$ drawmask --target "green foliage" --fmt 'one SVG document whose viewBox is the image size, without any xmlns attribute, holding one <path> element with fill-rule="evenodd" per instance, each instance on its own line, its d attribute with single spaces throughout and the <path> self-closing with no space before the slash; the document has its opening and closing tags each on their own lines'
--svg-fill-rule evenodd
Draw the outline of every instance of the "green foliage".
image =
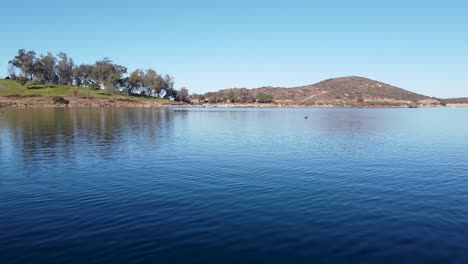
<svg viewBox="0 0 468 264">
<path fill-rule="evenodd" d="M 158 74 L 155 70 L 151 69 L 144 70 L 140 69 L 137 69 L 130 74 L 129 81 L 129 89 L 131 93 L 137 93 L 139 92 L 148 95 L 159 95 L 163 89 L 164 83 L 163 85 L 164 80 L 163 77 Z"/>
<path fill-rule="evenodd" d="M 262 103 L 271 103 L 273 99 L 273 95 L 264 93 L 258 93 L 256 96 L 256 98 L 257 102 Z"/>
<path fill-rule="evenodd" d="M 33 51 L 27 51 L 24 49 L 20 49 L 18 52 L 17 56 L 14 57 L 14 59 L 10 60 L 9 63 L 12 67 L 20 69 L 24 77 L 29 79 L 32 80 L 35 72 L 34 63 L 35 65 L 35 57 L 36 53 Z"/>
<path fill-rule="evenodd" d="M 116 88 L 118 82 L 127 71 L 127 68 L 123 66 L 115 64 L 108 58 L 105 58 L 96 62 L 91 72 L 91 76 L 98 84 L 103 84 L 108 91 L 113 95 Z"/>
<path fill-rule="evenodd" d="M 58 87 L 58 85 L 48 84 L 43 84 L 36 82 L 32 82 L 34 83 L 28 83 L 24 86 L 28 89 L 38 89 L 53 88 Z"/>
<path fill-rule="evenodd" d="M 444 101 L 440 101 L 440 105 L 445 107 L 446 105 L 447 107 L 447 103 Z"/>
<path fill-rule="evenodd" d="M 58 55 L 59 60 L 58 61 L 56 68 L 57 75 L 59 76 L 59 83 L 62 84 L 67 85 L 71 85 L 73 80 L 73 70 L 75 66 L 74 62 L 72 58 L 69 58 L 67 54 L 61 51 Z"/>
<path fill-rule="evenodd" d="M 189 94 L 188 90 L 184 87 L 182 87 L 179 92 L 178 90 L 177 93 L 176 100 L 180 102 L 189 102 Z"/>
<path fill-rule="evenodd" d="M 232 103 L 253 103 L 256 101 L 255 97 L 251 94 L 251 91 L 245 88 L 237 88 L 235 89 L 223 90 L 216 92 L 209 92 L 204 95 L 204 98 L 210 103 L 227 103 L 225 102 Z"/>
<path fill-rule="evenodd" d="M 19 77 L 21 78 L 17 78 L 19 79 L 17 80 L 19 84 L 23 86 L 26 85 L 27 81 L 28 83 L 28 78 L 24 77 Z"/>
<path fill-rule="evenodd" d="M 363 103 L 366 101 L 361 97 L 360 97 L 357 99 L 358 103 Z"/>
<path fill-rule="evenodd" d="M 92 90 L 100 90 L 100 85 L 96 83 L 92 83 L 91 85 L 90 83 L 88 87 Z"/>
<path fill-rule="evenodd" d="M 30 83 L 26 86 L 34 86 L 36 89 L 28 89 L 13 80 L 0 80 L 0 96 L 9 97 L 48 97 L 61 96 L 65 98 L 66 96 L 75 95 L 78 97 L 97 98 L 110 99 L 110 93 L 103 90 L 91 90 L 88 88 L 82 88 L 74 86 L 62 85 L 52 85 L 48 84 L 44 85 Z M 140 101 L 156 101 L 162 103 L 168 103 L 168 100 L 157 98 L 152 98 L 141 96 L 128 96 L 122 93 L 114 94 L 114 99 L 130 99 Z"/>
<path fill-rule="evenodd" d="M 127 96 L 131 94 L 136 95 L 146 95 L 152 97 L 162 97 L 173 100 L 177 98 L 177 92 L 174 88 L 174 79 L 168 75 L 161 76 L 154 69 L 142 70 L 137 70 L 132 73 L 130 77 L 123 78 L 123 75 L 127 73 L 127 67 L 113 63 L 108 57 L 97 61 L 93 64 L 83 64 L 78 66 L 74 63 L 73 59 L 63 52 L 60 52 L 56 57 L 50 53 L 36 57 L 35 51 L 28 51 L 24 49 L 20 49 L 15 57 L 9 61 L 9 70 L 10 78 L 15 78 L 20 75 L 20 85 L 26 85 L 27 81 L 35 82 L 34 85 L 41 84 L 48 84 L 75 85 L 79 87 L 88 87 L 89 89 L 98 90 L 103 87 L 112 95 L 123 90 Z M 31 86 L 30 89 L 42 89 L 38 86 Z M 185 94 L 185 90 L 182 94 L 186 101 Z"/>
<path fill-rule="evenodd" d="M 49 52 L 46 56 L 42 55 L 38 58 L 34 60 L 34 73 L 35 79 L 41 82 L 42 83 L 55 83 L 58 78 L 57 74 L 56 73 L 56 58 L 50 53 Z"/>
</svg>

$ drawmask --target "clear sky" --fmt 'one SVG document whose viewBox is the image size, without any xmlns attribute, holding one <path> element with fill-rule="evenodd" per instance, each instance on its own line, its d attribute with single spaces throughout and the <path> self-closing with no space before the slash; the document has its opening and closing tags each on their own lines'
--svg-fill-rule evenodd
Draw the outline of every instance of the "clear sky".
<svg viewBox="0 0 468 264">
<path fill-rule="evenodd" d="M 250 0 L 220 1 L 209 0 L 123 1 L 118 0 L 108 1 L 89 0 L 63 1 L 43 0 L 39 1 L 2 1 L 0 9 L 0 75 L 7 75 L 8 62 L 20 48 L 32 49 L 39 53 L 66 51 L 78 63 L 91 63 L 104 57 L 109 57 L 115 62 L 126 66 L 131 70 L 151 67 L 163 74 L 167 73 L 175 77 L 177 87 L 185 86 L 192 92 L 203 92 L 232 87 L 284 86 L 288 87 L 310 84 L 329 78 L 353 75 L 371 78 L 424 94 L 442 97 L 468 96 L 468 0 L 422 1 L 400 0 L 382 1 L 372 0 L 282 1 Z"/>
</svg>

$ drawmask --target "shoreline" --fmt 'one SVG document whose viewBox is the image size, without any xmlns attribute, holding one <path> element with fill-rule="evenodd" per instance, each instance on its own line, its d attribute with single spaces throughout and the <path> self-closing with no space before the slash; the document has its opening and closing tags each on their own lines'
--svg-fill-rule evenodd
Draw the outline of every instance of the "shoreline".
<svg viewBox="0 0 468 264">
<path fill-rule="evenodd" d="M 166 107 L 170 105 L 155 101 L 147 100 L 141 100 L 117 98 L 116 99 L 100 98 L 95 97 L 89 98 L 84 97 L 62 96 L 69 103 L 55 103 L 51 97 L 39 96 L 24 96 L 4 97 L 0 96 L 0 108 L 26 108 L 30 107 L 37 108 L 79 108 L 88 107 L 95 108 L 118 107 Z"/>
<path fill-rule="evenodd" d="M 278 103 L 268 104 L 253 103 L 245 104 L 228 104 L 224 103 L 216 104 L 188 104 L 173 102 L 175 103 L 164 103 L 148 100 L 123 99 L 121 98 L 116 99 L 98 98 L 94 97 L 90 98 L 67 96 L 62 97 L 70 103 L 67 105 L 63 103 L 58 104 L 54 104 L 52 98 L 41 96 L 24 96 L 8 97 L 0 96 L 0 108 L 68 108 L 107 108 L 112 107 L 135 108 L 175 108 L 179 107 L 186 108 L 372 108 L 408 108 L 408 106 L 374 105 L 353 106 L 319 105 L 287 104 L 282 104 Z M 418 108 L 468 108 L 468 104 L 447 104 L 447 106 L 434 106 L 428 105 L 418 106 Z"/>
</svg>

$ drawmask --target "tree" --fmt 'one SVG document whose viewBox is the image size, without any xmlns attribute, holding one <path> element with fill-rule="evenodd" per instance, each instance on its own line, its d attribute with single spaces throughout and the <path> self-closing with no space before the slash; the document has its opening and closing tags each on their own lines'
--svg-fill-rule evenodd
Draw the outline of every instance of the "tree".
<svg viewBox="0 0 468 264">
<path fill-rule="evenodd" d="M 50 84 L 53 83 L 57 83 L 58 78 L 55 71 L 56 62 L 56 58 L 49 52 L 46 56 L 42 55 L 41 56 L 40 58 L 35 61 L 34 66 L 34 70 L 36 75 L 36 79 L 39 81 Z"/>
<path fill-rule="evenodd" d="M 109 58 L 105 58 L 96 62 L 91 73 L 92 78 L 98 83 L 103 85 L 109 91 L 112 96 L 113 94 L 118 82 L 127 71 L 126 67 L 119 65 L 111 63 L 113 62 Z"/>
<path fill-rule="evenodd" d="M 105 84 L 106 89 L 110 91 L 112 97 L 119 81 L 122 77 L 127 71 L 127 68 L 123 66 L 115 64 L 112 64 L 111 71 L 110 75 L 108 76 L 104 84 Z"/>
<path fill-rule="evenodd" d="M 183 87 L 177 92 L 177 95 L 176 100 L 180 102 L 186 102 L 190 101 L 188 99 L 189 93 L 187 88 Z"/>
<path fill-rule="evenodd" d="M 238 90 L 237 95 L 237 101 L 240 103 L 250 103 L 255 102 L 255 98 L 250 94 L 249 90 L 245 88 L 242 88 Z"/>
<path fill-rule="evenodd" d="M 76 86 L 80 86 L 85 85 L 87 88 L 92 81 L 91 76 L 93 70 L 93 66 L 88 64 L 82 64 L 77 67 L 74 67 L 73 72 L 73 79 L 75 83 Z"/>
<path fill-rule="evenodd" d="M 261 93 L 263 92 L 256 94 L 256 98 L 257 102 L 262 103 L 271 103 L 273 99 L 273 96 L 271 94 Z"/>
<path fill-rule="evenodd" d="M 172 77 L 168 75 L 162 76 L 158 74 L 155 70 L 151 69 L 144 70 L 140 69 L 137 69 L 130 74 L 128 81 L 129 86 L 129 90 L 133 93 L 140 94 L 153 97 L 163 97 L 167 99 L 176 99 L 177 93 L 173 88 L 174 85 L 174 81 Z"/>
<path fill-rule="evenodd" d="M 8 71 L 10 79 L 15 80 L 17 79 L 16 70 L 16 68 L 11 64 L 9 64 Z"/>
<path fill-rule="evenodd" d="M 175 99 L 176 95 L 176 91 L 173 89 L 174 83 L 174 79 L 170 76 L 166 74 L 162 79 L 162 89 L 166 91 L 165 92 L 164 98 L 167 99 Z"/>
<path fill-rule="evenodd" d="M 32 81 L 33 79 L 35 70 L 34 69 L 34 63 L 36 59 L 35 57 L 36 53 L 33 51 L 27 51 L 24 49 L 19 49 L 18 54 L 14 59 L 9 61 L 9 64 L 16 68 L 18 68 L 21 72 L 21 76 L 24 77 L 28 78 Z"/>
<path fill-rule="evenodd" d="M 59 78 L 59 83 L 67 85 L 71 85 L 73 80 L 73 73 L 74 63 L 73 59 L 69 58 L 67 54 L 61 51 L 58 55 L 59 60 L 57 65 L 56 68 L 57 74 Z"/>
<path fill-rule="evenodd" d="M 101 87 L 97 84 L 96 84 L 94 80 L 92 80 L 91 76 L 93 69 L 93 65 L 86 64 L 82 64 L 77 67 L 73 67 L 73 78 L 75 85 L 79 87 L 83 86 L 87 88 L 87 98 L 89 99 L 91 92 L 91 90 L 97 90 Z"/>
<path fill-rule="evenodd" d="M 130 74 L 128 81 L 129 85 L 128 89 L 129 93 L 142 93 L 142 90 L 145 84 L 145 73 L 143 70 L 139 69 L 137 69 Z"/>
<path fill-rule="evenodd" d="M 235 103 L 236 99 L 237 99 L 235 94 L 233 90 L 232 89 L 228 91 L 226 97 L 226 99 L 229 101 L 227 102 L 234 103 Z"/>
<path fill-rule="evenodd" d="M 163 80 L 160 75 L 158 75 L 156 71 L 152 69 L 148 69 L 144 77 L 144 83 L 148 90 L 148 94 L 149 96 L 153 96 L 160 97 L 161 91 L 163 87 L 162 86 Z"/>
<path fill-rule="evenodd" d="M 72 58 L 63 52 L 58 53 L 56 57 L 49 52 L 37 58 L 35 51 L 28 51 L 24 49 L 20 49 L 14 59 L 9 61 L 9 72 L 10 78 L 20 80 L 22 84 L 30 80 L 39 82 L 69 85 L 83 86 L 94 89 L 100 89 L 103 87 L 113 95 L 116 89 L 129 93 L 140 94 L 155 97 L 161 97 L 173 100 L 180 98 L 184 100 L 188 100 L 188 92 L 184 91 L 176 91 L 174 88 L 174 78 L 168 75 L 162 76 L 152 69 L 142 70 L 138 69 L 131 73 L 129 77 L 122 78 L 127 72 L 127 68 L 121 65 L 115 64 L 108 58 L 96 61 L 95 64 L 83 64 L 76 66 Z M 20 74 L 18 79 L 17 72 Z"/>
<path fill-rule="evenodd" d="M 45 66 L 42 62 L 41 60 L 36 60 L 33 65 L 34 69 L 35 81 L 39 82 L 40 83 L 45 83 L 45 78 L 44 80 L 45 72 Z"/>
</svg>

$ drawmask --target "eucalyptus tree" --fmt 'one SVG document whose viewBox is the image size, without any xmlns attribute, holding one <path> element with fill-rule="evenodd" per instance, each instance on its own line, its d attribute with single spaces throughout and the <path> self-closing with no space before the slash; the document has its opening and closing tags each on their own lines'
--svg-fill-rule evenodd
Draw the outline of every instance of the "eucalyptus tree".
<svg viewBox="0 0 468 264">
<path fill-rule="evenodd" d="M 33 51 L 27 51 L 24 49 L 20 49 L 14 59 L 10 60 L 8 63 L 14 67 L 19 69 L 21 73 L 21 76 L 25 77 L 32 81 L 35 73 L 34 64 L 36 59 L 35 55 L 37 54 Z"/>
<path fill-rule="evenodd" d="M 33 64 L 34 72 L 34 80 L 40 83 L 44 83 L 46 82 L 45 79 L 46 71 L 44 63 L 40 59 L 36 59 Z"/>
<path fill-rule="evenodd" d="M 74 84 L 77 86 L 89 86 L 94 81 L 91 79 L 91 75 L 93 70 L 93 65 L 86 64 L 82 64 L 73 68 L 73 76 Z"/>
<path fill-rule="evenodd" d="M 187 88 L 183 87 L 178 91 L 177 90 L 176 100 L 182 102 L 188 102 L 189 100 L 189 93 Z"/>
<path fill-rule="evenodd" d="M 129 81 L 130 88 L 132 92 L 154 97 L 159 97 L 161 93 L 163 80 L 161 76 L 153 69 L 141 70 L 143 69 L 137 69 L 130 74 Z"/>
<path fill-rule="evenodd" d="M 176 91 L 174 89 L 174 79 L 170 76 L 166 74 L 162 79 L 162 84 L 161 86 L 162 88 L 165 92 L 164 98 L 167 99 L 175 99 L 176 95 Z"/>
<path fill-rule="evenodd" d="M 72 58 L 69 58 L 67 54 L 63 52 L 61 52 L 57 55 L 59 59 L 58 63 L 56 67 L 57 74 L 59 77 L 59 83 L 67 85 L 71 85 L 73 80 L 73 76 L 74 62 Z"/>
<path fill-rule="evenodd" d="M 129 77 L 122 78 L 127 72 L 127 68 L 121 65 L 115 64 L 108 58 L 96 61 L 95 64 L 83 64 L 76 66 L 72 58 L 63 52 L 58 53 L 56 57 L 49 52 L 37 58 L 35 51 L 28 51 L 24 49 L 20 49 L 14 59 L 9 61 L 9 72 L 11 77 L 17 79 L 16 70 L 19 70 L 20 76 L 19 81 L 25 84 L 28 80 L 49 83 L 58 83 L 68 85 L 83 86 L 94 89 L 106 88 L 113 95 L 116 89 L 123 90 L 129 93 L 146 95 L 153 97 L 160 97 L 168 99 L 178 99 L 187 97 L 185 90 L 179 92 L 174 89 L 174 79 L 168 75 L 162 76 L 153 69 L 142 70 L 138 69 L 132 72 Z"/>
<path fill-rule="evenodd" d="M 10 63 L 8 67 L 8 73 L 10 78 L 14 80 L 17 79 L 16 68 Z"/>
<path fill-rule="evenodd" d="M 91 73 L 92 78 L 99 84 L 104 86 L 106 90 L 108 90 L 112 96 L 113 95 L 116 87 L 117 87 L 118 81 L 122 78 L 123 74 L 127 73 L 127 68 L 123 66 L 115 64 L 108 58 L 105 58 L 96 62 Z"/>
<path fill-rule="evenodd" d="M 152 69 L 148 69 L 145 74 L 144 81 L 146 86 L 148 90 L 148 95 L 151 96 L 156 97 L 160 97 L 161 92 L 162 88 L 162 81 L 163 81 L 160 75 L 158 75 L 156 71 Z"/>
<path fill-rule="evenodd" d="M 144 92 L 145 80 L 145 71 L 140 69 L 135 69 L 130 75 L 128 81 L 128 85 L 129 85 L 128 89 L 128 93 L 138 94 L 142 94 Z"/>
<path fill-rule="evenodd" d="M 41 73 L 41 78 L 44 82 L 49 84 L 56 83 L 58 78 L 58 77 L 55 70 L 56 64 L 56 58 L 49 52 L 45 56 L 41 54 L 41 58 L 37 60 L 35 64 L 35 71 Z"/>
</svg>

